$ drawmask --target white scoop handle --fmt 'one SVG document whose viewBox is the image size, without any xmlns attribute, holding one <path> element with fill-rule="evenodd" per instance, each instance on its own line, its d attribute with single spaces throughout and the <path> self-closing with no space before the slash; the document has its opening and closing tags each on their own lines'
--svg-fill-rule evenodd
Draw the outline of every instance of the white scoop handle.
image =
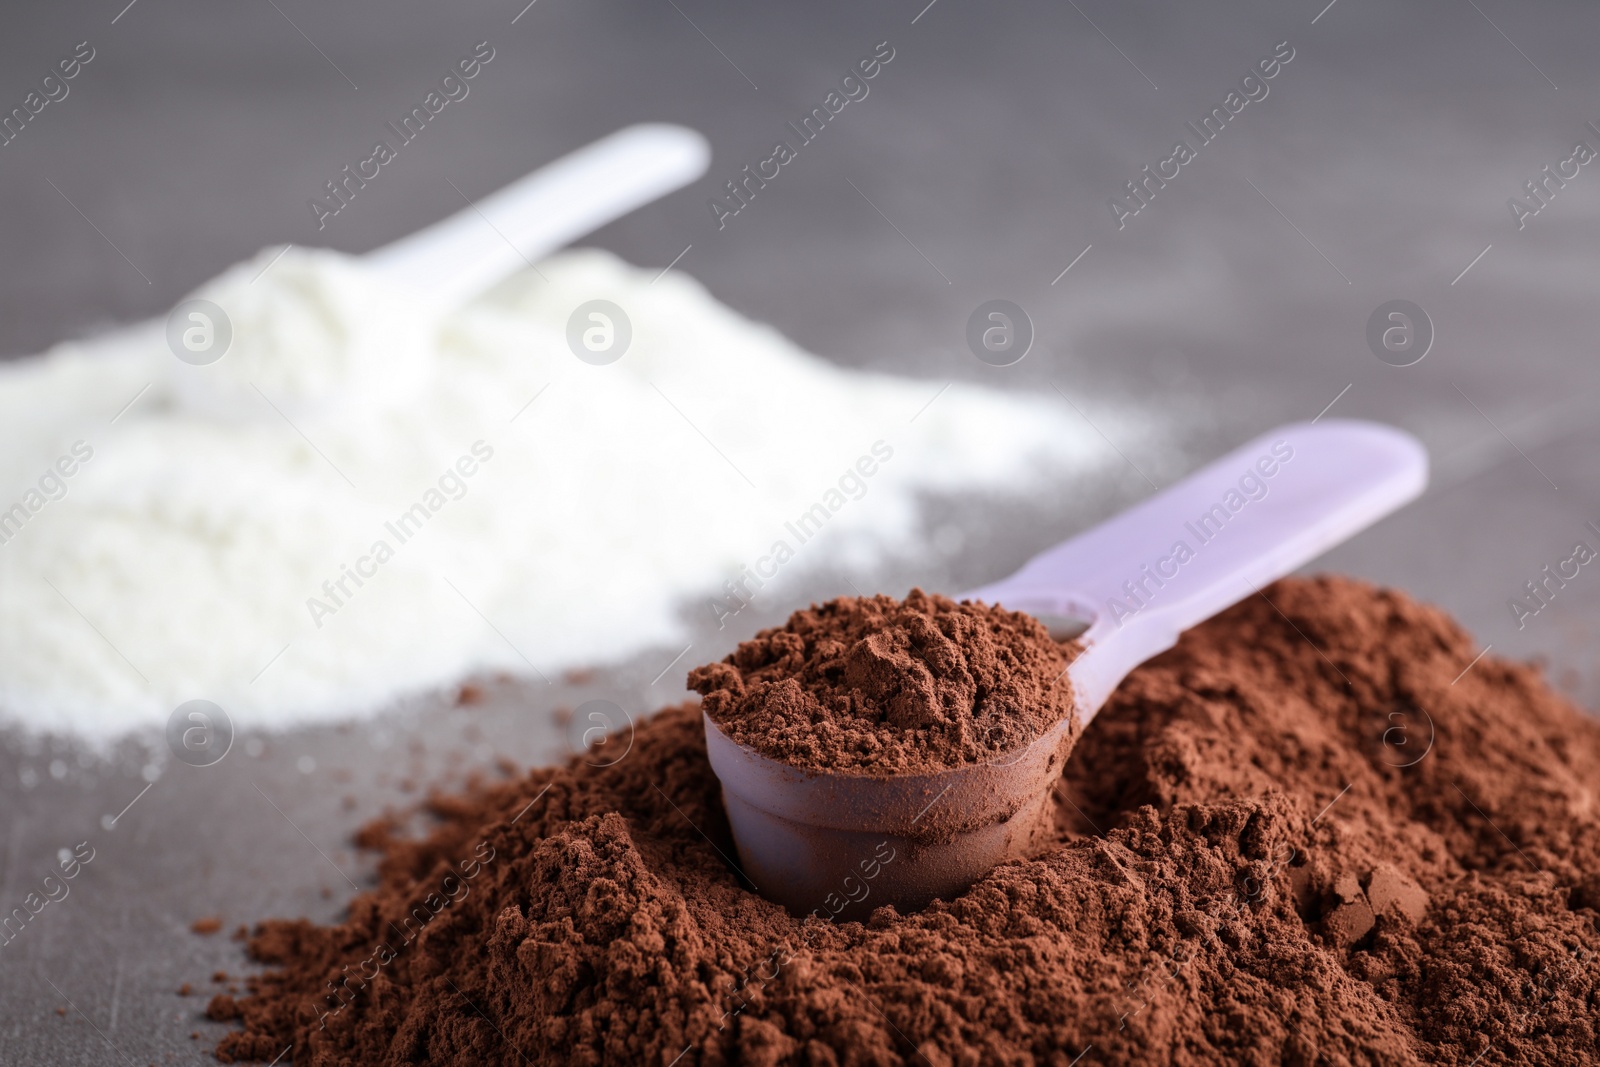
<svg viewBox="0 0 1600 1067">
<path fill-rule="evenodd" d="M 704 137 L 689 128 L 665 124 L 642 124 L 627 127 L 546 165 L 447 218 L 366 255 L 367 262 L 397 284 L 449 306 L 459 304 L 562 246 L 700 177 L 709 165 L 710 149 Z"/>
<path fill-rule="evenodd" d="M 1261 436 L 1117 516 L 1033 558 L 1015 574 L 964 596 L 1036 614 L 1065 616 L 1090 622 L 1080 639 L 1086 648 L 1069 670 L 1080 714 L 1087 722 L 1131 669 L 1175 644 L 1180 633 L 1253 594 L 1420 495 L 1427 482 L 1428 459 L 1421 442 L 1399 430 L 1369 422 L 1332 420 L 1288 425 Z"/>
</svg>

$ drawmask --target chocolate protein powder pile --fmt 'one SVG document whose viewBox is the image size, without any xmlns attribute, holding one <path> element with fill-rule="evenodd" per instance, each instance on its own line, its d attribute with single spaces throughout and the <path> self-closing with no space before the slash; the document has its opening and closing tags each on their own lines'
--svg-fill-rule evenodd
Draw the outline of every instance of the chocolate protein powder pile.
<svg viewBox="0 0 1600 1067">
<path fill-rule="evenodd" d="M 689 687 L 702 695 L 704 711 L 730 738 L 769 757 L 805 769 L 901 773 L 944 769 L 1011 754 L 1072 713 L 1071 689 L 1064 672 L 1071 658 L 1033 616 L 972 602 L 961 603 L 914 589 L 903 602 L 887 596 L 839 599 L 793 614 L 784 626 L 761 631 L 724 660 L 689 672 Z"/>
<path fill-rule="evenodd" d="M 420 841 L 378 823 L 361 840 L 382 852 L 378 887 L 355 898 L 342 925 L 272 920 L 257 927 L 248 951 L 267 966 L 242 998 L 216 997 L 208 1012 L 241 1025 L 218 1045 L 219 1058 L 333 1064 L 932 1064 L 1600 1064 L 1600 726 L 1550 691 L 1533 669 L 1487 657 L 1451 620 L 1400 595 L 1342 579 L 1286 580 L 1185 635 L 1178 647 L 1133 673 L 1084 732 L 1054 793 L 1056 836 L 1031 859 L 1002 865 L 961 897 L 906 916 L 881 908 L 864 924 L 799 920 L 747 889 L 725 858 L 734 854 L 694 704 L 664 710 L 637 726 L 628 758 L 605 768 L 575 762 L 432 804 L 438 824 Z"/>
</svg>

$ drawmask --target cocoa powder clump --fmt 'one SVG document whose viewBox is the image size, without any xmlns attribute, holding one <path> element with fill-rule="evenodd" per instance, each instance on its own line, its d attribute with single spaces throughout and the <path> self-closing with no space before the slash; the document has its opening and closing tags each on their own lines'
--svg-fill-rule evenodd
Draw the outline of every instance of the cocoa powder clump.
<svg viewBox="0 0 1600 1067">
<path fill-rule="evenodd" d="M 783 626 L 761 631 L 721 662 L 691 670 L 688 686 L 702 695 L 704 712 L 732 739 L 774 759 L 805 769 L 897 773 L 943 769 L 1005 756 L 1021 748 L 1073 713 L 1072 694 L 1065 672 L 1071 650 L 1057 643 L 1035 617 L 975 602 L 961 602 L 915 589 L 902 601 L 887 596 L 841 598 L 794 613 Z"/>
<path fill-rule="evenodd" d="M 1478 656 L 1479 645 L 1441 613 L 1355 581 L 1285 580 L 1183 636 L 1177 647 L 1134 672 L 1085 730 L 1053 793 L 1054 831 L 1031 858 L 1002 865 L 961 896 L 909 915 L 880 907 L 865 924 L 796 918 L 750 891 L 725 858 L 734 854 L 695 705 L 668 709 L 638 724 L 629 757 L 609 767 L 572 763 L 432 803 L 436 826 L 419 839 L 377 823 L 360 840 L 382 853 L 376 888 L 355 897 L 342 924 L 276 920 L 257 926 L 248 951 L 268 968 L 250 979 L 248 996 L 216 998 L 211 1015 L 239 1023 L 217 1048 L 219 1059 L 270 1061 L 291 1046 L 294 1067 L 346 1065 L 847 1065 L 1114 1064 L 1379 1065 L 1600 1064 L 1600 726 L 1551 691 L 1532 668 Z"/>
</svg>

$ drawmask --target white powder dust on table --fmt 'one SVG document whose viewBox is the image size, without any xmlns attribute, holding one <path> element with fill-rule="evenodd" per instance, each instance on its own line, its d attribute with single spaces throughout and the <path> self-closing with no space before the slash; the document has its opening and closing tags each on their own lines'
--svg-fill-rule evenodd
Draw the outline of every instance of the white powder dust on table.
<svg viewBox="0 0 1600 1067">
<path fill-rule="evenodd" d="M 744 567 L 779 576 L 840 561 L 864 567 L 917 541 L 919 492 L 1022 489 L 1120 462 L 1094 429 L 1066 406 L 963 384 L 900 379 L 836 367 L 722 305 L 687 275 L 638 270 L 601 251 L 568 252 L 514 277 L 469 305 L 442 315 L 380 284 L 357 259 L 330 252 L 272 250 L 234 268 L 196 293 L 226 309 L 234 340 L 220 362 L 196 367 L 173 358 L 162 320 L 131 326 L 0 368 L 0 721 L 28 731 L 106 740 L 164 724 L 177 704 L 199 697 L 220 704 L 240 727 L 268 729 L 368 714 L 402 697 L 492 670 L 527 675 L 622 658 L 680 638 L 684 603 L 722 598 Z M 568 319 L 581 303 L 612 300 L 631 320 L 632 339 L 622 359 L 601 367 L 578 360 L 567 342 Z M 1129 440 L 1149 440 L 1150 425 L 1133 412 L 1096 409 L 1097 426 Z"/>
</svg>

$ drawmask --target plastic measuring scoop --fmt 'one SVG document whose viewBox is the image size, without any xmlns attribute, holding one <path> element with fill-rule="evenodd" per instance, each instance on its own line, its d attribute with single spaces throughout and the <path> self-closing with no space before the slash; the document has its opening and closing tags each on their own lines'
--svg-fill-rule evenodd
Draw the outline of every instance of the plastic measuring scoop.
<svg viewBox="0 0 1600 1067">
<path fill-rule="evenodd" d="M 252 420 L 339 420 L 409 406 L 429 387 L 431 376 L 442 369 L 431 344 L 446 316 L 487 289 L 579 237 L 693 181 L 705 172 L 711 154 L 705 138 L 689 128 L 665 124 L 629 126 L 568 154 L 467 205 L 453 215 L 361 257 L 364 284 L 351 284 L 326 275 L 303 276 L 275 293 L 273 284 L 249 289 L 277 260 L 276 256 L 247 284 L 226 274 L 218 297 L 228 305 L 232 357 L 200 373 L 166 361 L 170 393 L 180 405 L 213 418 Z M 273 399 L 256 384 L 265 374 Z M 226 345 L 205 362 L 213 363 L 231 348 Z"/>
<path fill-rule="evenodd" d="M 989 763 L 924 774 L 876 776 L 860 772 L 818 773 L 792 768 L 733 741 L 703 715 L 709 753 L 744 870 L 759 892 L 799 915 L 861 920 L 886 903 L 906 912 L 959 894 L 999 863 L 1024 855 L 1047 815 L 1050 790 L 1077 735 L 1134 667 L 1174 645 L 1180 634 L 1303 565 L 1418 496 L 1426 486 L 1428 463 L 1423 445 L 1406 433 L 1374 423 L 1333 420 L 1288 425 L 1257 438 L 1121 514 L 1035 557 L 1011 576 L 962 597 L 1086 625 L 1078 639 L 1082 649 L 1067 669 L 1075 697 L 1076 722 L 1064 720 L 1020 751 Z"/>
<path fill-rule="evenodd" d="M 704 175 L 710 159 L 709 144 L 698 132 L 680 125 L 652 123 L 629 126 L 553 161 L 441 221 L 365 255 L 368 264 L 396 284 L 427 295 L 441 307 L 453 307 L 572 241 Z"/>
</svg>

